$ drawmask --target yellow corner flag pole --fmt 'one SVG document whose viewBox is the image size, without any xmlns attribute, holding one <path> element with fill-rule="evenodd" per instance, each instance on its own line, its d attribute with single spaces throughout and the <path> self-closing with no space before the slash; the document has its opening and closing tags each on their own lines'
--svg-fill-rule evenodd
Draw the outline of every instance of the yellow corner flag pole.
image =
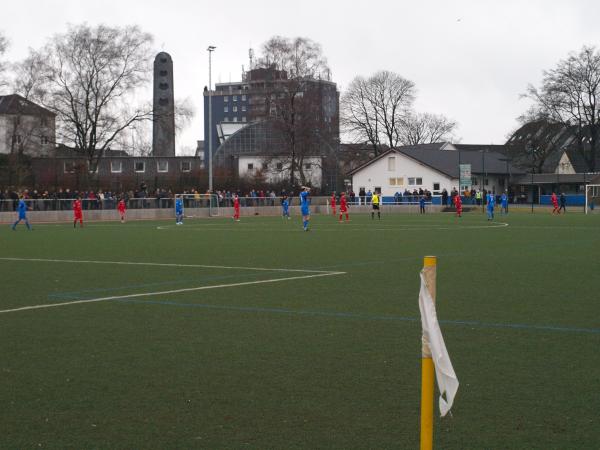
<svg viewBox="0 0 600 450">
<path fill-rule="evenodd" d="M 433 430 L 434 368 L 429 343 L 424 335 L 422 338 L 422 374 L 421 397 L 421 417 L 420 450 L 432 450 L 433 446 Z M 423 274 L 429 291 L 434 302 L 436 298 L 436 274 L 437 258 L 434 256 L 425 256 L 424 261 Z"/>
</svg>

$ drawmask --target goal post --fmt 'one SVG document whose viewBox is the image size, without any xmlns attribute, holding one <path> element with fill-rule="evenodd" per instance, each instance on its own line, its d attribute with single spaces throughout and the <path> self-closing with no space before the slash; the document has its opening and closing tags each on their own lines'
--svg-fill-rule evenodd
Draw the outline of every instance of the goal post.
<svg viewBox="0 0 600 450">
<path fill-rule="evenodd" d="M 594 212 L 598 212 L 600 207 L 600 184 L 587 184 L 585 187 L 585 214 L 593 213 Z"/>
<path fill-rule="evenodd" d="M 181 199 L 183 203 L 183 212 L 184 218 L 214 217 L 220 215 L 220 207 L 218 195 L 214 194 L 184 193 L 186 194 L 175 194 L 175 200 Z M 175 209 L 175 201 L 173 207 Z"/>
</svg>

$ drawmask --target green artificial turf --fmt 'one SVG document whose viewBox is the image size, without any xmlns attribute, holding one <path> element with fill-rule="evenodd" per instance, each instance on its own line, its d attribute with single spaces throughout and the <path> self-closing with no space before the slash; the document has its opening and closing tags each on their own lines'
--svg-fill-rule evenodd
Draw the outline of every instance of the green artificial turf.
<svg viewBox="0 0 600 450">
<path fill-rule="evenodd" d="M 420 383 L 419 273 L 424 255 L 438 255 L 438 316 L 460 385 L 451 417 L 434 419 L 435 449 L 600 449 L 600 215 L 571 214 L 559 217 L 537 213 L 516 212 L 489 224 L 481 213 L 468 213 L 460 220 L 449 214 L 384 215 L 381 221 L 354 214 L 350 223 L 339 224 L 331 217 L 313 216 L 311 232 L 304 233 L 298 217 L 289 221 L 276 217 L 250 217 L 236 223 L 224 218 L 187 220 L 182 227 L 169 222 L 96 223 L 75 231 L 71 225 L 35 225 L 33 231 L 0 229 L 0 259 L 0 272 L 0 310 L 100 299 L 107 300 L 0 313 L 0 448 L 65 448 L 350 449 L 418 448 Z M 79 263 L 27 259 L 170 263 L 174 266 Z M 181 290 L 235 284 L 213 289 Z M 295 269 L 299 271 L 241 269 Z"/>
</svg>

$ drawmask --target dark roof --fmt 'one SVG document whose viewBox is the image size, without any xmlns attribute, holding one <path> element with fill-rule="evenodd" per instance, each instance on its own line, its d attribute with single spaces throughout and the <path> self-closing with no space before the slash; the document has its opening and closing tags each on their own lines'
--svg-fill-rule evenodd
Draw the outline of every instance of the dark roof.
<svg viewBox="0 0 600 450">
<path fill-rule="evenodd" d="M 506 174 L 508 169 L 509 174 L 523 173 L 523 171 L 512 166 L 506 159 L 502 153 L 484 150 L 489 146 L 478 146 L 474 145 L 469 147 L 481 149 L 480 151 L 476 150 L 440 150 L 446 143 L 437 143 L 435 144 L 423 144 L 412 146 L 404 146 L 393 149 L 366 163 L 350 172 L 352 174 L 369 165 L 387 155 L 391 152 L 395 152 L 403 154 L 448 176 L 452 178 L 459 178 L 459 164 L 471 164 L 471 172 L 476 173 L 497 174 Z"/>
<path fill-rule="evenodd" d="M 581 173 L 588 172 L 588 166 L 580 151 L 572 148 L 566 151 L 568 157 L 574 169 L 577 173 Z M 596 155 L 596 159 L 595 166 L 597 170 L 600 169 L 600 154 Z M 556 165 L 557 167 L 561 157 L 557 158 Z"/>
<path fill-rule="evenodd" d="M 545 173 L 541 174 L 524 174 L 514 179 L 514 183 L 519 185 L 536 184 L 588 184 L 593 183 L 592 178 L 596 175 L 584 174 L 586 173 L 568 174 L 558 174 Z"/>
<path fill-rule="evenodd" d="M 0 114 L 25 115 L 29 115 L 38 116 L 42 115 L 51 116 L 56 116 L 56 114 L 49 110 L 32 102 L 17 94 L 12 94 L 10 95 L 0 96 Z"/>
<path fill-rule="evenodd" d="M 513 147 L 512 152 L 522 151 L 527 144 L 542 148 L 547 153 L 541 169 L 545 173 L 554 173 L 559 165 L 562 155 L 566 152 L 575 171 L 581 173 L 588 171 L 588 167 L 579 150 L 580 145 L 576 126 L 570 126 L 560 123 L 549 122 L 544 120 L 538 120 L 523 124 L 509 139 L 505 145 Z M 590 144 L 589 127 L 585 127 L 581 144 L 586 151 L 590 151 Z M 530 163 L 525 153 L 519 160 L 519 155 L 515 153 L 515 162 L 527 167 Z M 600 168 L 600 155 L 596 156 L 595 168 Z"/>
<path fill-rule="evenodd" d="M 505 154 L 506 150 L 506 145 L 496 145 L 492 144 L 488 145 L 466 144 L 452 144 L 457 150 L 474 151 L 479 151 L 484 150 L 484 151 L 500 153 Z"/>
<path fill-rule="evenodd" d="M 402 147 L 395 149 L 400 152 L 449 176 L 453 178 L 459 178 L 459 164 L 471 164 L 471 173 L 504 174 L 508 173 L 522 172 L 508 165 L 505 157 L 503 154 L 496 152 L 465 150 L 449 150 L 445 151 L 406 147 Z"/>
<path fill-rule="evenodd" d="M 54 156 L 59 157 L 67 158 L 72 157 L 77 157 L 84 156 L 84 154 L 72 147 L 61 144 L 56 147 L 54 152 Z M 109 148 L 103 152 L 102 157 L 127 157 L 131 156 L 126 151 L 122 150 L 113 150 Z"/>
</svg>

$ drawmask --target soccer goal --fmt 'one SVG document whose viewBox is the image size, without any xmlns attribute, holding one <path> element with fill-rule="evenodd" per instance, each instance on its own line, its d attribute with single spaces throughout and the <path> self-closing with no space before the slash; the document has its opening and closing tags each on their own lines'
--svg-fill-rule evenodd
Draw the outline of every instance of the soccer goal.
<svg viewBox="0 0 600 450">
<path fill-rule="evenodd" d="M 585 192 L 585 213 L 587 214 L 595 212 L 599 212 L 600 204 L 600 184 L 589 184 L 585 186 L 586 191 Z"/>
<path fill-rule="evenodd" d="M 183 212 L 185 218 L 191 218 L 214 217 L 220 215 L 220 207 L 218 194 L 196 194 L 176 194 L 175 197 L 174 208 L 176 208 L 177 199 L 181 200 L 183 204 Z"/>
</svg>

